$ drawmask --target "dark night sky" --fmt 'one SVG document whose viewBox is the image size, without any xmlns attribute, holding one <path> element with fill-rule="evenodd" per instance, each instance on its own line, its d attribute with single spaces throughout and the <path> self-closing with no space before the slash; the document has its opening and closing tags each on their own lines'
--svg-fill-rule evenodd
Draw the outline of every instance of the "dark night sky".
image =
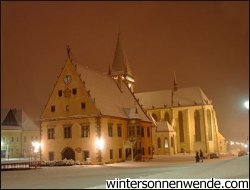
<svg viewBox="0 0 250 190">
<path fill-rule="evenodd" d="M 249 112 L 243 106 L 243 101 L 249 99 L 249 17 L 249 2 L 174 2 L 91 2 L 65 2 L 1 2 L 1 104 L 1 108 L 23 108 L 34 120 L 38 121 L 41 111 L 46 103 L 58 76 L 66 60 L 66 44 L 70 45 L 73 55 L 74 62 L 102 72 L 107 72 L 108 66 L 113 60 L 119 24 L 121 29 L 123 43 L 136 78 L 135 92 L 168 89 L 172 87 L 173 75 L 175 70 L 179 87 L 200 86 L 208 97 L 212 100 L 216 111 L 220 130 L 224 136 L 230 140 L 245 140 L 249 132 Z"/>
</svg>

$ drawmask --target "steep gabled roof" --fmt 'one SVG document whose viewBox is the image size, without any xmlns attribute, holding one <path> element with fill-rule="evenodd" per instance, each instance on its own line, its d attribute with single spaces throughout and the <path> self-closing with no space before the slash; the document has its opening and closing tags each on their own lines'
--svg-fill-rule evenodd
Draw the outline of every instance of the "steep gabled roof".
<svg viewBox="0 0 250 190">
<path fill-rule="evenodd" d="M 100 111 L 102 115 L 112 116 L 130 119 L 134 117 L 142 120 L 150 122 L 150 120 L 142 109 L 138 104 L 135 98 L 130 90 L 124 82 L 121 82 L 121 88 L 118 87 L 116 82 L 111 77 L 106 74 L 102 74 L 92 70 L 86 68 L 78 64 L 77 70 L 80 75 L 81 73 L 81 78 L 85 81 L 85 85 L 86 89 L 90 92 L 90 96 L 95 100 L 95 105 Z"/>
<path fill-rule="evenodd" d="M 122 43 L 120 37 L 120 33 L 118 33 L 118 37 L 117 41 L 116 48 L 112 65 L 111 66 L 110 71 L 109 71 L 112 76 L 117 75 L 123 75 L 121 74 L 127 75 L 134 76 L 132 72 L 128 58 L 126 53 L 122 45 Z"/>
<path fill-rule="evenodd" d="M 189 88 L 180 88 L 176 91 L 174 91 L 173 98 L 173 107 L 182 106 L 189 106 L 200 105 L 211 104 L 211 102 L 206 96 L 200 87 L 191 87 Z M 170 90 L 164 90 L 160 91 L 153 91 L 149 92 L 137 93 L 135 94 L 138 99 L 139 97 L 140 104 L 142 104 L 144 109 L 161 108 L 167 107 L 171 107 L 171 101 L 172 91 Z"/>
<path fill-rule="evenodd" d="M 9 110 L 3 121 L 2 120 L 1 125 L 6 126 L 19 126 L 19 125 L 16 118 L 15 113 L 16 115 L 16 110 L 14 109 L 9 109 Z"/>
<path fill-rule="evenodd" d="M 1 129 L 21 129 L 27 131 L 37 131 L 40 129 L 22 109 L 1 109 Z"/>
</svg>

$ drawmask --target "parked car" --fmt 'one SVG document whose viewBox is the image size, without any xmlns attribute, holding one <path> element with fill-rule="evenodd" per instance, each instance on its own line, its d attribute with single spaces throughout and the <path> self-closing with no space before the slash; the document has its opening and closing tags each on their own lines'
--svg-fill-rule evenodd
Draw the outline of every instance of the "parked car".
<svg viewBox="0 0 250 190">
<path fill-rule="evenodd" d="M 238 156 L 242 156 L 247 155 L 247 152 L 245 150 L 241 150 L 238 152 Z"/>
<path fill-rule="evenodd" d="M 215 153 L 209 153 L 208 156 L 210 159 L 217 158 L 219 158 L 219 156 Z"/>
</svg>

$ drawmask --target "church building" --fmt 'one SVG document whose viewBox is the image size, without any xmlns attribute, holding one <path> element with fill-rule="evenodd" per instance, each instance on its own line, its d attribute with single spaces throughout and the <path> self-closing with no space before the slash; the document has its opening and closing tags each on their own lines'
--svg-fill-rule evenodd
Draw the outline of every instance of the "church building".
<svg viewBox="0 0 250 190">
<path fill-rule="evenodd" d="M 153 145 L 155 154 L 165 154 L 188 153 L 193 153 L 201 150 L 205 153 L 220 153 L 226 151 L 226 139 L 220 134 L 217 122 L 216 112 L 215 111 L 211 101 L 207 97 L 200 87 L 178 88 L 175 77 L 174 78 L 174 84 L 172 90 L 151 91 L 149 92 L 137 93 L 136 96 L 140 101 L 140 103 L 151 117 L 155 124 L 153 130 Z M 162 132 L 164 128 L 166 132 Z"/>
<path fill-rule="evenodd" d="M 125 51 L 122 47 L 119 34 L 113 63 L 109 68 L 109 74 L 102 74 L 84 67 L 81 65 L 76 65 L 72 62 L 70 49 L 68 47 L 68 57 L 62 70 L 54 86 L 51 94 L 41 115 L 41 142 L 43 146 L 41 154 L 42 160 L 47 161 L 70 159 L 86 163 L 97 164 L 119 162 L 127 160 L 133 160 L 148 159 L 152 158 L 152 121 L 139 104 L 132 91 L 134 80 Z"/>
</svg>

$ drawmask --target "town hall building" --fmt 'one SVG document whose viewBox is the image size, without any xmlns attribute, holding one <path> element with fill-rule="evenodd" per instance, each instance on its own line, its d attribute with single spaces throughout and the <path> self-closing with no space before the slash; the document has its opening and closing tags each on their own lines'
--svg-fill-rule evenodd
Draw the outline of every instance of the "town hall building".
<svg viewBox="0 0 250 190">
<path fill-rule="evenodd" d="M 130 70 L 126 54 L 122 47 L 119 37 L 118 37 L 115 54 L 113 63 L 110 67 L 108 74 L 102 74 L 82 66 L 72 63 L 70 49 L 68 49 L 68 58 L 58 78 L 46 105 L 41 115 L 41 141 L 43 145 L 41 155 L 42 160 L 47 161 L 68 159 L 95 164 L 110 163 L 130 160 L 151 159 L 153 154 L 152 143 L 152 122 L 150 118 L 138 103 L 131 89 L 134 81 L 132 72 Z"/>
</svg>

